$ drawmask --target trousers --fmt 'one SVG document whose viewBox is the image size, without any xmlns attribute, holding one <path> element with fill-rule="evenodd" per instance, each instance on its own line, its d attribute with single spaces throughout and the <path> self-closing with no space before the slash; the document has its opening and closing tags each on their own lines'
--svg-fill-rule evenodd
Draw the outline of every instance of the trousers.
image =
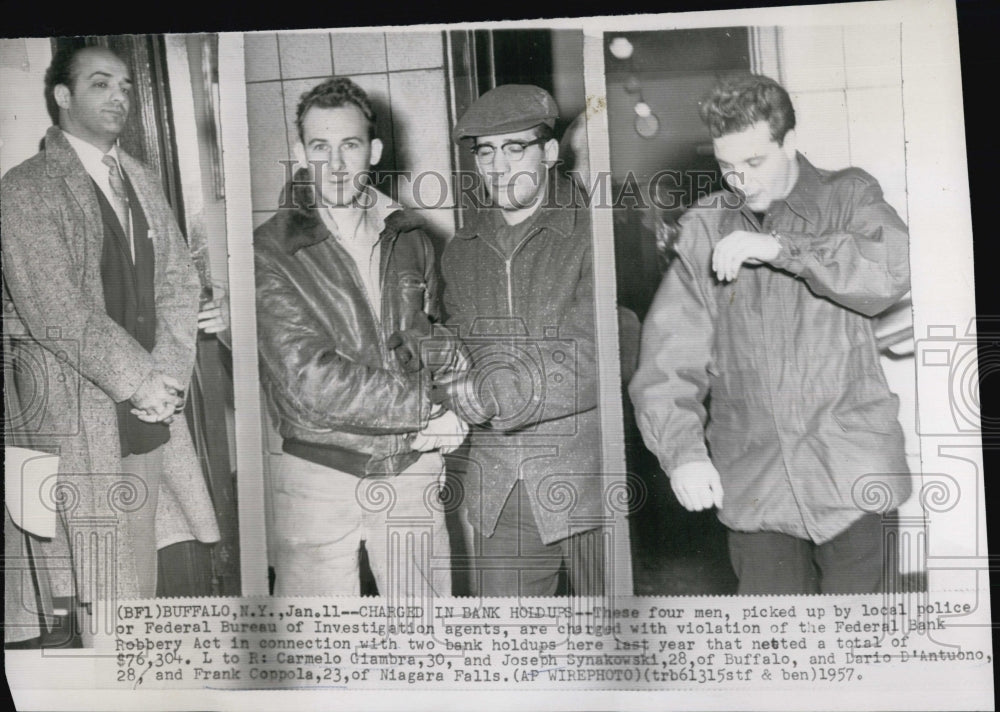
<svg viewBox="0 0 1000 712">
<path fill-rule="evenodd" d="M 883 590 L 887 572 L 897 559 L 885 544 L 887 531 L 879 514 L 866 514 L 836 537 L 821 544 L 776 532 L 727 532 L 731 563 L 739 580 L 738 594 L 796 594 L 877 593 Z"/>
<path fill-rule="evenodd" d="M 284 453 L 275 476 L 274 507 L 276 541 L 275 596 L 360 595 L 360 545 L 363 541 L 380 595 L 393 599 L 451 595 L 450 548 L 444 517 L 444 508 L 438 499 L 438 482 L 445 466 L 438 452 L 427 453 L 398 475 L 360 478 Z"/>
<path fill-rule="evenodd" d="M 565 564 L 572 596 L 601 596 L 604 590 L 605 528 L 590 529 L 549 544 L 542 543 L 523 482 L 518 481 L 502 508 L 493 536 L 487 537 L 476 531 L 472 584 L 473 594 L 481 596 L 553 596 L 557 591 L 560 568 Z"/>
</svg>

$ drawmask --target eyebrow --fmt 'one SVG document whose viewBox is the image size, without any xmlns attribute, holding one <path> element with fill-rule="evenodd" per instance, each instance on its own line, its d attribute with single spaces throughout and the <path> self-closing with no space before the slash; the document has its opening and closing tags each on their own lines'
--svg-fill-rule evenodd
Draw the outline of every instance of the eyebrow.
<svg viewBox="0 0 1000 712">
<path fill-rule="evenodd" d="M 308 142 L 308 145 L 313 145 L 316 143 L 329 143 L 328 139 L 316 137 L 312 139 Z M 363 139 L 357 136 L 351 136 L 340 139 L 340 143 L 343 143 L 347 141 L 362 141 Z"/>
<path fill-rule="evenodd" d="M 91 79 L 97 76 L 112 78 L 112 74 L 109 73 L 102 70 L 96 70 L 86 77 L 87 79 Z M 130 84 L 132 83 L 131 77 L 124 77 L 122 80 Z"/>
<path fill-rule="evenodd" d="M 509 139 L 500 144 L 501 147 L 506 145 L 513 144 L 527 144 L 532 142 L 532 140 L 526 139 Z M 481 147 L 488 146 L 492 148 L 497 148 L 497 146 L 489 142 L 476 142 L 473 147 Z"/>
</svg>

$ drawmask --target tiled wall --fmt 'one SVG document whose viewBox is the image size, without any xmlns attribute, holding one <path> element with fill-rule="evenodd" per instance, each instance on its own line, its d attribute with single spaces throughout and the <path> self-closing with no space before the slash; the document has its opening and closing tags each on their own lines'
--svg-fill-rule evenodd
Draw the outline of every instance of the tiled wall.
<svg viewBox="0 0 1000 712">
<path fill-rule="evenodd" d="M 291 151 L 297 139 L 294 123 L 296 106 L 301 94 L 330 76 L 348 76 L 368 93 L 377 111 L 377 134 L 386 146 L 378 170 L 410 171 L 413 176 L 430 170 L 445 177 L 445 189 L 437 178 L 421 181 L 422 205 L 433 206 L 421 210 L 439 247 L 455 232 L 449 109 L 443 34 L 439 32 L 296 33 L 252 33 L 245 36 L 246 73 L 254 226 L 261 224 L 273 213 L 286 173 L 281 161 L 294 158 Z M 402 181 L 398 197 L 405 205 L 415 205 L 408 189 L 412 182 Z"/>
<path fill-rule="evenodd" d="M 868 26 L 783 28 L 779 40 L 781 79 L 791 95 L 796 111 L 800 151 L 821 168 L 836 169 L 852 165 L 865 169 L 879 180 L 887 200 L 905 221 L 907 217 L 904 137 L 902 99 L 900 29 L 898 25 Z"/>
</svg>

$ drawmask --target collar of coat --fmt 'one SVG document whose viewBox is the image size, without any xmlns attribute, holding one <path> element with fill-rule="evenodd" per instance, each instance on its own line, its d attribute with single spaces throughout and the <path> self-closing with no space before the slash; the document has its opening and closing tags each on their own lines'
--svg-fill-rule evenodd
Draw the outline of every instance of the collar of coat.
<svg viewBox="0 0 1000 712">
<path fill-rule="evenodd" d="M 333 236 L 319 214 L 315 186 L 304 167 L 295 172 L 291 182 L 284 187 L 281 194 L 279 212 L 284 214 L 288 229 L 284 230 L 282 245 L 286 253 L 291 255 L 299 250 L 319 243 Z M 374 202 L 369 209 L 375 211 L 376 218 L 382 221 L 384 225 L 379 237 L 379 243 L 384 239 L 394 239 L 398 234 L 423 227 L 423 220 L 414 212 L 401 209 L 397 203 L 379 191 L 368 185 L 364 195 Z M 291 204 L 285 205 L 291 190 Z"/>
<path fill-rule="evenodd" d="M 825 181 L 819 170 L 800 153 L 796 153 L 799 166 L 799 177 L 791 193 L 786 197 L 784 202 L 792 211 L 811 224 L 818 220 L 820 213 L 819 197 L 824 187 Z"/>
<path fill-rule="evenodd" d="M 46 133 L 44 143 L 45 166 L 47 174 L 52 177 L 78 175 L 85 171 L 84 165 L 59 126 L 50 126 Z M 123 171 L 129 176 L 130 180 L 134 179 L 140 170 L 140 163 L 118 146 L 117 151 L 119 163 Z"/>
<path fill-rule="evenodd" d="M 552 171 L 545 201 L 534 215 L 528 219 L 532 221 L 532 229 L 546 228 L 566 237 L 573 234 L 578 218 L 578 209 L 583 207 L 581 192 L 570 179 Z M 472 239 L 479 236 L 494 234 L 501 223 L 500 209 L 494 206 L 479 206 L 476 210 L 472 211 L 467 223 L 456 233 L 455 238 Z"/>
</svg>

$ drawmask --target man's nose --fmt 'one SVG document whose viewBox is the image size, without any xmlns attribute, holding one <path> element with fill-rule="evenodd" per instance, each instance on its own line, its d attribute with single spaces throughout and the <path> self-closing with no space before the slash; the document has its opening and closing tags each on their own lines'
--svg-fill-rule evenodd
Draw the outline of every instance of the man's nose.
<svg viewBox="0 0 1000 712">
<path fill-rule="evenodd" d="M 340 148 L 332 148 L 329 153 L 328 157 L 329 167 L 331 171 L 342 171 L 345 165 Z"/>
<path fill-rule="evenodd" d="M 506 173 L 510 167 L 510 162 L 502 149 L 496 149 L 493 154 L 492 167 L 492 173 L 502 174 Z"/>
<path fill-rule="evenodd" d="M 128 95 L 124 89 L 119 86 L 114 86 L 112 92 L 111 101 L 121 106 L 127 106 L 129 100 Z"/>
</svg>

